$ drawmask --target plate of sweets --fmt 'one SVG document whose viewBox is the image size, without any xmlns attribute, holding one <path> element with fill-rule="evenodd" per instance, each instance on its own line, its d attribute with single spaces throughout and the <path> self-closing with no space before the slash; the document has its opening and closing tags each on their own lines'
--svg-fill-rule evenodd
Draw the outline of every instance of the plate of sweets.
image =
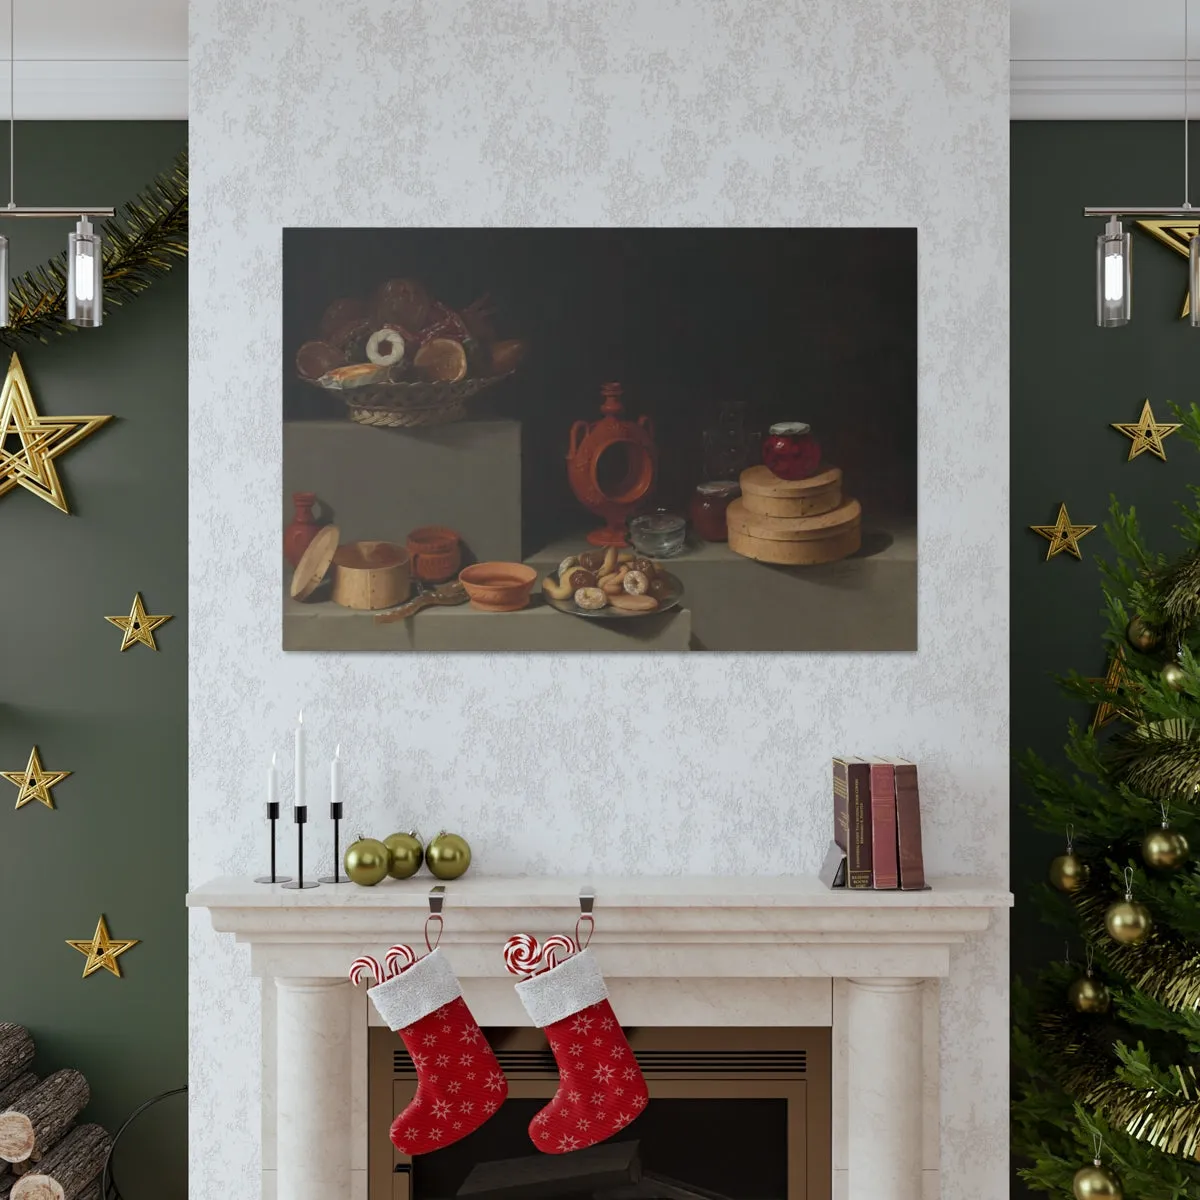
<svg viewBox="0 0 1200 1200">
<path fill-rule="evenodd" d="M 585 618 L 615 620 L 643 617 L 675 608 L 683 598 L 684 589 L 680 580 L 649 558 L 630 552 L 620 552 L 616 546 L 603 549 L 590 549 L 564 559 L 555 574 L 546 576 L 541 587 L 547 602 L 558 611 Z"/>
</svg>

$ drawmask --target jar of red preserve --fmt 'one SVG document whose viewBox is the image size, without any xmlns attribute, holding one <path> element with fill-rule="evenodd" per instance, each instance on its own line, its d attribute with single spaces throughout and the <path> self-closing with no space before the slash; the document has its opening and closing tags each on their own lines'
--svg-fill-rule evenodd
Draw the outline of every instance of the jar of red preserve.
<svg viewBox="0 0 1200 1200">
<path fill-rule="evenodd" d="M 821 451 L 807 423 L 797 422 L 786 422 L 772 425 L 763 443 L 762 455 L 764 464 L 779 478 L 791 481 L 803 479 L 815 474 L 820 464 Z"/>
<path fill-rule="evenodd" d="M 741 493 L 737 481 L 713 481 L 699 484 L 696 488 L 689 507 L 689 514 L 694 533 L 705 541 L 716 542 L 727 540 L 726 511 L 729 505 Z"/>
</svg>

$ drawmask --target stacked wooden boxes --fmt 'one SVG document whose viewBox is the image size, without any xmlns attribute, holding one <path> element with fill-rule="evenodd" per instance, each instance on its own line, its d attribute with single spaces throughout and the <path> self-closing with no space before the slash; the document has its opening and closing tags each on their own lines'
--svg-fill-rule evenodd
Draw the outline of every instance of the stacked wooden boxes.
<svg viewBox="0 0 1200 1200">
<path fill-rule="evenodd" d="M 742 496 L 731 503 L 727 511 L 728 542 L 731 549 L 748 558 L 779 565 L 812 565 L 836 561 L 856 552 L 861 546 L 861 509 L 857 500 L 842 496 L 842 470 L 832 466 L 809 478 L 793 481 L 783 480 L 761 464 L 743 471 L 740 478 Z"/>
</svg>

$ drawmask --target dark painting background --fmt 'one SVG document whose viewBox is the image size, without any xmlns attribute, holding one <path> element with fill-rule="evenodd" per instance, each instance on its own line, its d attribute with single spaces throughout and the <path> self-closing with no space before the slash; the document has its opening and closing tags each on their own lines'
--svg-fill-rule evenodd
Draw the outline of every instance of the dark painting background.
<svg viewBox="0 0 1200 1200">
<path fill-rule="evenodd" d="M 1102 676 L 1106 667 L 1097 555 L 1109 555 L 1100 529 L 1081 541 L 1082 563 L 1063 554 L 1045 563 L 1046 541 L 1028 530 L 1030 524 L 1052 524 L 1060 501 L 1067 501 L 1072 522 L 1102 525 L 1111 493 L 1135 508 L 1151 547 L 1175 555 L 1184 548 L 1172 527 L 1188 484 L 1200 481 L 1200 455 L 1177 434 L 1165 441 L 1166 463 L 1147 453 L 1127 462 L 1130 440 L 1110 428 L 1110 422 L 1135 422 L 1147 397 L 1158 421 L 1173 421 L 1169 404 L 1200 400 L 1200 332 L 1179 319 L 1186 286 L 1186 259 L 1134 227 L 1132 323 L 1109 331 L 1095 327 L 1094 253 L 1101 222 L 1082 218 L 1083 206 L 1179 204 L 1182 133 L 1177 122 L 1080 122 L 1014 122 L 1012 128 L 1012 250 L 1011 465 L 1012 563 L 1011 734 L 1014 753 L 1029 747 L 1060 764 L 1068 719 L 1090 720 L 1090 710 L 1059 692 L 1053 677 L 1074 669 L 1085 675 Z M 1063 838 L 1034 832 L 1021 807 L 1030 799 L 1015 772 L 1012 785 L 1012 958 L 1015 972 L 1028 974 L 1064 952 L 1062 933 L 1040 922 L 1029 893 L 1044 880 L 1049 860 L 1062 850 Z M 1013 1196 L 1031 1195 L 1015 1180 Z"/>
<path fill-rule="evenodd" d="M 283 235 L 283 366 L 285 419 L 342 416 L 345 406 L 295 377 L 294 353 L 315 331 L 325 305 L 340 295 L 365 295 L 390 276 L 416 276 L 440 299 L 458 309 L 487 293 L 498 310 L 499 334 L 528 340 L 531 354 L 515 376 L 474 402 L 471 411 L 522 419 L 524 447 L 524 552 L 595 523 L 570 493 L 564 466 L 568 431 L 575 420 L 598 418 L 602 382 L 621 381 L 628 416 L 651 415 L 661 455 L 657 500 L 682 512 L 696 483 L 702 480 L 702 429 L 716 418 L 722 401 L 745 401 L 748 429 L 764 430 L 772 421 L 808 420 L 829 461 L 843 467 L 849 491 L 863 501 L 867 523 L 916 517 L 917 233 L 915 229 L 285 229 Z"/>
</svg>

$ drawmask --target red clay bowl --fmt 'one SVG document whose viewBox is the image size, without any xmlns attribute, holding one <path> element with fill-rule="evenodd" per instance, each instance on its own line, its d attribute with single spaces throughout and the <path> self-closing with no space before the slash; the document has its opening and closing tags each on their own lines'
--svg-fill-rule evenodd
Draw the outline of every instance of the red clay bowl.
<svg viewBox="0 0 1200 1200">
<path fill-rule="evenodd" d="M 491 612 L 508 612 L 522 609 L 528 605 L 532 588 L 537 578 L 537 569 L 518 563 L 502 562 L 482 562 L 464 568 L 458 576 L 475 608 Z"/>
</svg>

